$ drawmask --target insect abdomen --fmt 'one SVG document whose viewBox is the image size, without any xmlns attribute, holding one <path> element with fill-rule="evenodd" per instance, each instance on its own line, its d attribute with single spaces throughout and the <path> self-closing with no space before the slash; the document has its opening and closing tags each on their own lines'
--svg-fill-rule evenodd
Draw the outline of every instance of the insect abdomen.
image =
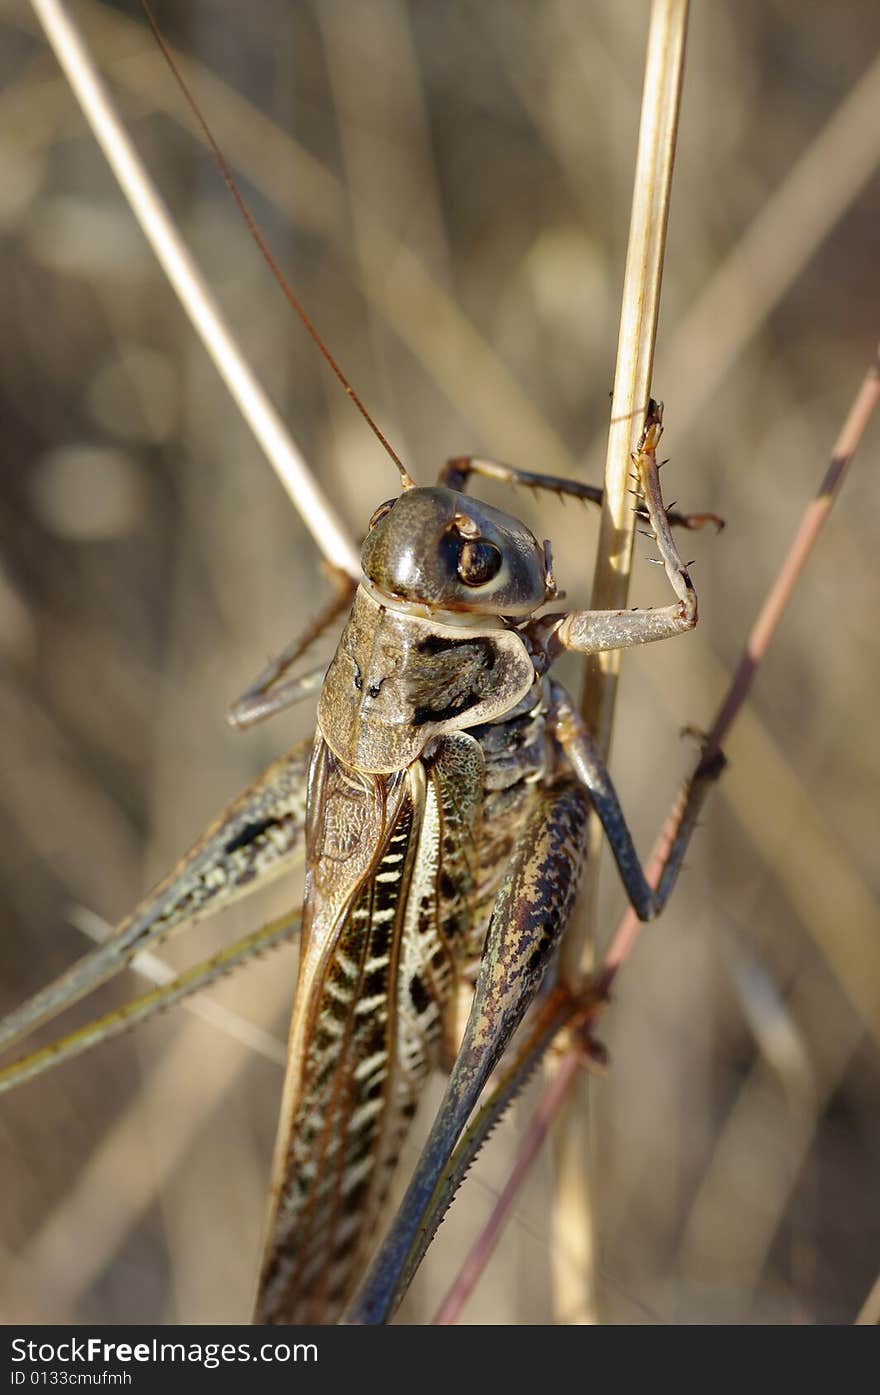
<svg viewBox="0 0 880 1395">
<path fill-rule="evenodd" d="M 346 1296 L 351 1263 L 370 1219 L 366 1203 L 383 1150 L 383 1135 L 388 1123 L 388 1097 L 393 1085 L 393 1011 L 391 987 L 396 973 L 396 927 L 404 905 L 399 893 L 405 879 L 413 822 L 412 803 L 407 801 L 374 875 L 366 881 L 343 923 L 311 1009 L 313 1023 L 287 1150 L 287 1159 L 274 1232 L 261 1287 L 258 1320 L 269 1322 L 330 1322 L 338 1315 Z"/>
<path fill-rule="evenodd" d="M 457 941 L 467 928 L 474 881 L 473 862 L 482 793 L 483 760 L 478 744 L 465 735 L 442 738 L 425 765 L 418 761 L 407 773 L 407 792 L 395 808 L 390 836 L 345 913 L 309 1002 L 298 992 L 296 1010 L 309 1012 L 301 1080 L 294 1102 L 272 1241 L 264 1272 L 257 1318 L 269 1322 L 332 1322 L 340 1315 L 364 1266 L 373 1232 L 426 1076 L 438 1060 L 444 1019 L 455 994 Z M 353 789 L 343 768 L 329 755 L 331 793 L 324 799 L 323 828 L 334 821 L 333 804 L 341 787 L 350 804 Z M 446 936 L 443 923 L 455 921 L 456 935 Z M 312 915 L 320 920 L 321 898 L 318 892 Z"/>
</svg>

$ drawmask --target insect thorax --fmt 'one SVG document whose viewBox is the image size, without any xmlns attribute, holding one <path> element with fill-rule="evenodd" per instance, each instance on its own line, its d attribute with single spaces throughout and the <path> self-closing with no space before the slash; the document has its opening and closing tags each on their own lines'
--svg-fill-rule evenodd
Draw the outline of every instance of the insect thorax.
<svg viewBox="0 0 880 1395">
<path fill-rule="evenodd" d="M 335 756 L 362 772 L 384 774 L 404 768 L 416 760 L 433 737 L 496 720 L 517 706 L 535 683 L 535 667 L 520 636 L 501 622 L 486 619 L 446 624 L 382 602 L 361 585 L 324 683 L 318 707 L 318 726 Z"/>
</svg>

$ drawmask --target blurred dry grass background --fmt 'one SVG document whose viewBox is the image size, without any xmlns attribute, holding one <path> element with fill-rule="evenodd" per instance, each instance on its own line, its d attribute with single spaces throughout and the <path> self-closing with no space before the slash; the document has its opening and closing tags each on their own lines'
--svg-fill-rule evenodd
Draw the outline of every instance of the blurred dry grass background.
<svg viewBox="0 0 880 1395">
<path fill-rule="evenodd" d="M 325 594 L 313 545 L 253 446 L 149 256 L 22 0 L 9 0 L 0 15 L 1 467 L 0 485 L 0 877 L 3 1004 L 13 1004 L 84 950 L 71 905 L 118 919 L 234 792 L 311 724 L 305 709 L 241 737 L 224 727 L 224 707 Z M 497 0 L 320 0 L 186 1 L 158 12 L 272 245 L 358 390 L 422 482 L 448 454 L 479 450 L 534 467 L 599 479 L 613 367 L 648 3 Z M 730 772 L 710 807 L 673 906 L 640 942 L 603 1027 L 612 1067 L 595 1089 L 602 1311 L 605 1321 L 851 1322 L 880 1270 L 878 827 L 878 425 L 874 423 L 733 741 Z M 694 637 L 627 656 L 612 766 L 644 854 L 690 757 L 677 729 L 707 720 L 879 335 L 880 12 L 872 1 L 750 3 L 694 5 L 654 382 L 667 414 L 667 495 L 726 515 L 727 533 L 691 541 L 703 622 Z M 180 1011 L 4 1099 L 0 1121 L 0 1316 L 39 1321 L 218 1321 L 247 1316 L 281 1071 Z M 118 8 L 88 0 L 76 8 L 137 141 L 252 359 L 355 534 L 396 477 L 300 330 L 253 250 L 133 2 Z M 549 1162 L 544 1159 L 468 1311 L 474 1322 L 552 1321 Z M 502 1181 L 528 1102 L 500 1128 L 443 1230 L 402 1316 L 427 1321 Z M 584 510 L 519 495 L 512 506 L 554 544 L 559 579 L 577 604 L 588 596 L 597 521 Z M 215 995 L 283 1038 L 296 961 L 291 949 L 222 984 Z M 300 890 L 286 885 L 167 950 L 181 964 L 286 905 Z M 655 569 L 636 561 L 633 604 L 661 595 Z M 603 877 L 603 927 L 614 928 L 623 899 L 612 873 Z M 138 990 L 131 975 L 98 995 L 102 1008 Z"/>
</svg>

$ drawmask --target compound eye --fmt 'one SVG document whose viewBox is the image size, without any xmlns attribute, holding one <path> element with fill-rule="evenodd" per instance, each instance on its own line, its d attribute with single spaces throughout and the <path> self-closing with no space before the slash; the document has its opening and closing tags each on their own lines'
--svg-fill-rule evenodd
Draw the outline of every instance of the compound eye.
<svg viewBox="0 0 880 1395">
<path fill-rule="evenodd" d="M 472 587 L 483 586 L 496 576 L 502 566 L 502 555 L 500 550 L 493 544 L 484 540 L 467 541 L 462 545 L 457 568 L 458 577 L 466 585 Z"/>
<path fill-rule="evenodd" d="M 397 499 L 391 499 L 379 505 L 372 515 L 369 522 L 369 531 L 380 521 L 388 515 Z"/>
</svg>

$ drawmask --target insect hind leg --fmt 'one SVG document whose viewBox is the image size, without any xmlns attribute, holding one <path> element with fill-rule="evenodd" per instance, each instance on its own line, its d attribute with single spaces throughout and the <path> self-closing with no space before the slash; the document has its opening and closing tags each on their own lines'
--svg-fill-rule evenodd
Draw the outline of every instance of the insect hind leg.
<svg viewBox="0 0 880 1395">
<path fill-rule="evenodd" d="M 80 959 L 0 1021 L 0 1052 L 16 1043 L 28 1033 L 53 1018 L 121 970 L 138 953 L 163 941 L 170 933 L 225 908 L 258 884 L 262 885 L 289 868 L 304 851 L 308 768 L 313 744 L 310 740 L 299 744 L 277 760 L 227 806 L 188 853 L 116 929 L 112 936 Z"/>
<path fill-rule="evenodd" d="M 158 1013 L 186 1000 L 245 961 L 295 937 L 300 929 L 301 915 L 296 911 L 276 919 L 178 975 L 159 982 L 157 987 L 61 1038 L 0 1069 L 0 1095 L 78 1056 L 94 1047 L 107 1042 Z M 277 1056 L 274 1050 L 275 1043 L 266 1039 L 266 1034 L 213 1003 L 196 1010 L 197 1015 L 235 1036 L 251 1048 L 284 1064 L 284 1055 Z M 156 960 L 152 972 L 166 966 Z M 136 957 L 130 967 L 140 967 Z"/>
</svg>

